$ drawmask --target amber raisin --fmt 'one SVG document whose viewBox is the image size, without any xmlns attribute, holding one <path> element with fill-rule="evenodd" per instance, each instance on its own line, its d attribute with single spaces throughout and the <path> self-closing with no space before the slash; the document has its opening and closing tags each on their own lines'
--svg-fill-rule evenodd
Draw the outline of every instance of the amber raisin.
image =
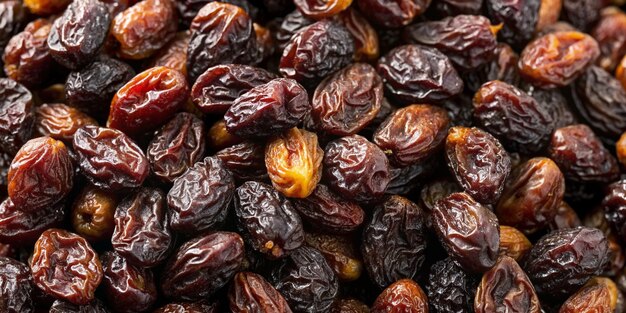
<svg viewBox="0 0 626 313">
<path fill-rule="evenodd" d="M 500 227 L 500 242 L 499 255 L 502 256 L 506 255 L 506 256 L 510 257 L 519 262 L 523 260 L 522 259 L 528 252 L 532 247 L 532 245 L 528 238 L 520 231 L 513 227 L 502 225 Z"/>
<path fill-rule="evenodd" d="M 426 295 L 417 283 L 410 279 L 402 279 L 397 281 L 385 289 L 376 299 L 371 309 L 372 313 L 402 312 L 411 313 L 428 313 L 428 300 Z"/>
<path fill-rule="evenodd" d="M 292 312 L 283 296 L 261 276 L 257 274 L 249 272 L 241 272 L 236 274 L 233 279 L 233 283 L 228 294 L 229 305 L 231 312 L 247 312 L 270 313 L 290 313 Z"/>
<path fill-rule="evenodd" d="M 118 202 L 118 195 L 89 185 L 85 187 L 74 201 L 71 214 L 73 228 L 79 234 L 92 242 L 104 241 L 110 239 L 114 228 L 114 215 Z"/>
<path fill-rule="evenodd" d="M 87 125 L 98 125 L 98 123 L 91 117 L 75 108 L 59 103 L 52 104 L 45 104 L 36 108 L 35 113 L 35 129 L 39 135 L 45 136 L 49 136 L 55 139 L 63 141 L 66 143 L 71 143 L 74 133 L 80 128 Z"/>
</svg>

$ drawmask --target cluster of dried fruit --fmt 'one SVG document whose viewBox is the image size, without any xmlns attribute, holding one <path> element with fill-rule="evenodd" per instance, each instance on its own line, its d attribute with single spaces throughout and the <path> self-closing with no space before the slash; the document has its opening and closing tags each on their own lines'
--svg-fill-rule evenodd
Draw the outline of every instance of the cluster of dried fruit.
<svg viewBox="0 0 626 313">
<path fill-rule="evenodd" d="M 222 0 L 0 0 L 0 313 L 73 312 L 236 313 L 501 313 L 626 313 L 626 180 L 626 85 L 626 0 Z"/>
</svg>

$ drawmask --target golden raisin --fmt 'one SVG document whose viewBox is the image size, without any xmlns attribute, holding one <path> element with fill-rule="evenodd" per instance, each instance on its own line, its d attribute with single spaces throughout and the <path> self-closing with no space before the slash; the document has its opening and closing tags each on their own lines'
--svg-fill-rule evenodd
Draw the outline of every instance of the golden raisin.
<svg viewBox="0 0 626 313">
<path fill-rule="evenodd" d="M 224 119 L 221 119 L 211 126 L 208 132 L 208 146 L 216 150 L 220 150 L 243 142 L 243 139 L 235 135 L 230 133 L 226 128 Z"/>
<path fill-rule="evenodd" d="M 501 225 L 500 228 L 500 246 L 499 255 L 501 256 L 505 255 L 510 257 L 519 262 L 522 258 L 532 247 L 532 245 L 528 238 L 520 231 L 513 227 L 509 226 Z"/>
</svg>

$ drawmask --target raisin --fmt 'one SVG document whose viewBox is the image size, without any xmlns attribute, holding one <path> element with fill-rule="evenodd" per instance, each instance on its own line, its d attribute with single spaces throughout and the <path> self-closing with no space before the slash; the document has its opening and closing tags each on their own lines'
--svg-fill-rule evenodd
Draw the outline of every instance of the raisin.
<svg viewBox="0 0 626 313">
<path fill-rule="evenodd" d="M 395 48 L 379 59 L 377 69 L 385 84 L 386 89 L 392 97 L 403 104 L 440 102 L 459 94 L 463 88 L 463 82 L 448 57 L 434 48 L 418 45 L 406 45 Z"/>
<path fill-rule="evenodd" d="M 616 283 L 612 279 L 604 277 L 594 276 L 583 288 L 594 286 L 602 286 L 607 288 L 608 292 L 609 303 L 610 311 L 608 312 L 621 312 L 620 307 L 624 304 L 619 302 L 624 302 L 623 296 Z"/>
<path fill-rule="evenodd" d="M 33 212 L 54 204 L 64 198 L 71 190 L 73 186 L 74 169 L 72 161 L 67 148 L 62 142 L 48 137 L 40 137 L 26 142 L 18 152 L 10 165 L 7 178 L 8 184 L 8 194 L 13 204 L 23 211 L 28 212 Z"/>
<path fill-rule="evenodd" d="M 30 12 L 37 15 L 46 16 L 61 13 L 70 2 L 72 1 L 68 0 L 24 0 L 24 6 L 28 8 Z"/>
<path fill-rule="evenodd" d="M 0 256 L 0 310 L 7 313 L 30 313 L 35 312 L 35 308 L 32 297 L 34 290 L 33 280 L 31 276 L 30 269 L 25 264 L 7 257 Z"/>
<path fill-rule="evenodd" d="M 504 183 L 511 170 L 511 159 L 498 140 L 488 133 L 478 128 L 454 127 L 449 130 L 445 148 L 447 164 L 457 181 L 466 192 L 479 202 L 488 203 L 495 203 L 499 198 L 504 187 Z"/>
<path fill-rule="evenodd" d="M 399 28 L 409 24 L 418 16 L 425 12 L 431 3 L 431 0 L 355 0 L 358 7 L 368 20 L 376 24 L 385 28 Z"/>
<path fill-rule="evenodd" d="M 499 258 L 496 264 L 483 275 L 481 282 L 477 290 L 474 305 L 475 313 L 502 312 L 510 311 L 515 312 L 542 313 L 539 300 L 533 286 L 528 277 L 515 260 L 507 256 L 504 256 Z"/>
<path fill-rule="evenodd" d="M 433 225 L 440 241 L 450 256 L 468 271 L 478 273 L 485 272 L 497 262 L 500 237 L 498 221 L 494 213 L 465 193 L 453 193 L 437 202 L 432 211 Z"/>
<path fill-rule="evenodd" d="M 164 67 L 155 67 L 138 74 L 117 91 L 111 103 L 110 112 L 107 124 L 108 127 L 118 129 L 130 135 L 141 133 L 156 128 L 172 118 L 177 111 L 181 109 L 188 96 L 188 87 L 185 77 L 179 71 Z"/>
<path fill-rule="evenodd" d="M 583 31 L 589 30 L 600 18 L 601 9 L 609 2 L 605 0 L 563 0 L 563 5 L 562 16 L 564 20 L 570 22 L 577 28 Z"/>
<path fill-rule="evenodd" d="M 283 51 L 293 36 L 294 35 L 299 32 L 307 26 L 312 24 L 316 21 L 307 17 L 302 14 L 298 9 L 286 15 L 279 25 L 277 25 L 277 29 L 274 36 L 278 46 L 279 51 Z"/>
<path fill-rule="evenodd" d="M 426 287 L 429 303 L 430 311 L 437 313 L 451 312 L 466 313 L 473 313 L 473 301 L 476 290 L 477 280 L 466 272 L 453 260 L 453 259 L 449 258 L 438 261 L 431 266 L 428 276 L 428 283 Z"/>
<path fill-rule="evenodd" d="M 34 106 L 32 93 L 19 83 L 11 79 L 4 78 L 0 78 L 0 149 L 8 154 L 13 155 L 20 149 L 20 147 L 30 139 L 35 121 L 33 111 Z"/>
<path fill-rule="evenodd" d="M 547 158 L 537 157 L 524 162 L 516 168 L 508 179 L 495 211 L 501 224 L 513 226 L 526 233 L 530 234 L 547 226 L 555 218 L 559 206 L 563 199 L 565 187 L 564 177 L 556 163 Z"/>
<path fill-rule="evenodd" d="M 226 124 L 224 119 L 221 119 L 216 122 L 209 128 L 207 136 L 207 140 L 208 146 L 214 150 L 219 150 L 231 147 L 241 143 L 245 140 L 237 136 L 230 133 L 226 128 Z"/>
<path fill-rule="evenodd" d="M 386 193 L 389 194 L 408 195 L 413 191 L 418 189 L 424 180 L 428 179 L 438 170 L 446 170 L 441 165 L 438 158 L 432 157 L 422 162 L 405 167 L 390 167 L 390 171 L 391 179 L 387 188 Z"/>
<path fill-rule="evenodd" d="M 274 188 L 288 197 L 297 198 L 306 198 L 311 194 L 321 179 L 322 169 L 323 150 L 319 146 L 317 140 L 317 136 L 313 133 L 296 128 L 294 128 L 270 140 L 267 144 L 265 154 L 265 161 L 269 176 Z"/>
<path fill-rule="evenodd" d="M 170 224 L 173 230 L 186 234 L 199 233 L 218 225 L 226 219 L 229 205 L 235 192 L 235 184 L 233 176 L 226 168 L 220 159 L 213 157 L 207 157 L 204 161 L 196 163 L 174 181 L 172 187 L 167 195 L 167 199 L 169 208 Z"/>
<path fill-rule="evenodd" d="M 307 246 L 303 246 L 298 249 L 294 250 L 286 260 L 279 266 L 275 268 L 272 274 L 276 289 L 285 297 L 293 311 L 306 313 L 325 312 L 330 309 L 338 294 L 339 288 L 337 277 L 320 252 L 313 248 Z"/>
<path fill-rule="evenodd" d="M 173 244 L 173 239 L 171 234 L 167 216 L 166 195 L 160 190 L 155 188 L 143 187 L 121 201 L 116 208 L 114 218 L 115 226 L 111 240 L 114 250 L 134 264 L 146 267 L 156 266 L 167 258 Z"/>
<path fill-rule="evenodd" d="M 115 226 L 114 219 L 115 211 L 119 201 L 116 194 L 88 185 L 80 193 L 74 201 L 71 214 L 72 224 L 75 231 L 80 235 L 91 242 L 105 241 L 110 239 Z"/>
<path fill-rule="evenodd" d="M 355 63 L 333 74 L 322 81 L 317 87 L 313 96 L 311 118 L 317 129 L 335 135 L 342 136 L 356 134 L 373 121 L 382 106 L 383 92 L 383 85 L 382 80 L 371 65 L 364 63 Z"/>
<path fill-rule="evenodd" d="M 225 113 L 232 105 L 236 99 L 253 88 L 268 83 L 277 76 L 263 69 L 247 65 L 233 64 L 227 64 L 225 65 L 217 65 L 207 69 L 204 73 L 198 77 L 191 90 L 191 98 L 194 103 L 203 113 L 216 114 Z"/>
<path fill-rule="evenodd" d="M 489 20 L 485 17 L 476 15 L 459 15 L 452 17 L 448 17 L 438 21 L 431 21 L 418 23 L 405 28 L 403 36 L 407 42 L 414 43 L 436 48 L 448 56 L 451 62 L 460 69 L 467 71 L 475 69 L 491 60 L 495 55 L 497 44 L 497 27 L 492 27 Z"/>
<path fill-rule="evenodd" d="M 353 37 L 355 46 L 354 57 L 354 61 L 361 62 L 375 61 L 379 56 L 380 51 L 379 46 L 379 40 L 377 32 L 372 26 L 362 15 L 356 8 L 349 8 L 339 14 L 339 21 L 343 24 Z"/>
<path fill-rule="evenodd" d="M 500 227 L 500 241 L 499 256 L 508 256 L 516 261 L 520 262 L 524 256 L 528 253 L 532 247 L 532 245 L 528 238 L 520 231 L 514 227 L 502 225 Z"/>
<path fill-rule="evenodd" d="M 620 180 L 620 181 L 613 183 L 607 187 L 607 191 L 602 201 L 601 205 L 604 210 L 606 219 L 611 226 L 616 231 L 616 235 L 623 241 L 626 236 L 626 180 Z"/>
<path fill-rule="evenodd" d="M 236 180 L 240 182 L 244 182 L 250 180 L 263 180 L 267 179 L 267 172 L 264 160 L 264 146 L 260 144 L 250 141 L 246 141 L 224 149 L 217 152 L 215 156 L 221 160 L 226 168 L 231 171 Z"/>
<path fill-rule="evenodd" d="M 106 252 L 101 258 L 104 275 L 101 286 L 108 304 L 117 312 L 144 312 L 150 309 L 157 300 L 157 292 L 154 277 L 150 269 L 143 268 L 132 265 L 127 259 L 114 252 Z"/>
<path fill-rule="evenodd" d="M 304 241 L 304 235 L 302 222 L 292 203 L 277 191 L 267 184 L 249 181 L 237 188 L 235 195 L 235 212 L 239 229 L 243 230 L 245 241 L 256 250 L 273 258 L 280 258 L 300 247 Z"/>
<path fill-rule="evenodd" d="M 104 120 L 108 116 L 111 102 L 117 91 L 136 75 L 134 71 L 128 64 L 112 58 L 101 56 L 101 57 L 78 71 L 74 71 L 69 74 L 65 84 L 65 95 L 68 105 L 76 108 L 100 120 Z"/>
<path fill-rule="evenodd" d="M 601 11 L 601 18 L 598 23 L 594 28 L 591 34 L 598 43 L 600 48 L 600 56 L 597 62 L 598 65 L 608 71 L 613 71 L 624 54 L 626 54 L 626 38 L 622 35 L 626 30 L 626 15 L 620 10 L 614 7 L 610 7 Z"/>
<path fill-rule="evenodd" d="M 190 80 L 194 81 L 209 68 L 216 65 L 233 63 L 240 64 L 252 64 L 257 62 L 260 58 L 259 52 L 257 48 L 256 35 L 253 29 L 252 22 L 248 14 L 240 7 L 230 4 L 218 2 L 210 2 L 201 9 L 192 21 L 190 29 L 192 33 L 187 52 L 187 69 Z"/>
<path fill-rule="evenodd" d="M 242 239 L 238 234 L 229 232 L 214 232 L 191 240 L 183 244 L 170 259 L 164 269 L 164 275 L 161 281 L 161 289 L 166 297 L 183 300 L 196 300 L 205 299 L 227 284 L 239 269 L 244 258 L 244 244 Z"/>
<path fill-rule="evenodd" d="M 512 47 L 504 43 L 498 43 L 494 52 L 494 56 L 490 61 L 471 71 L 464 73 L 464 79 L 465 85 L 470 91 L 474 92 L 478 90 L 483 84 L 491 81 L 498 80 L 515 86 L 519 84 L 520 78 L 518 68 L 519 55 L 514 51 Z"/>
<path fill-rule="evenodd" d="M 280 133 L 294 127 L 301 122 L 304 117 L 311 109 L 307 91 L 293 79 L 283 78 L 277 78 L 265 84 L 254 87 L 237 98 L 224 116 L 227 130 L 233 134 L 245 138 L 264 137 Z"/>
<path fill-rule="evenodd" d="M 19 32 L 27 21 L 28 15 L 26 8 L 23 6 L 21 1 L 15 0 L 9 0 L 7 1 L 0 2 L 0 23 L 4 26 L 0 30 L 0 52 L 2 52 L 11 38 Z"/>
<path fill-rule="evenodd" d="M 181 303 L 171 303 L 164 306 L 154 311 L 153 313 L 218 313 L 218 309 L 216 305 L 212 305 L 206 304 L 202 302 L 191 303 L 187 302 L 183 302 Z"/>
<path fill-rule="evenodd" d="M 9 242 L 18 246 L 25 246 L 33 244 L 44 231 L 52 227 L 56 227 L 61 226 L 65 216 L 65 203 L 61 202 L 33 212 L 25 212 L 16 207 L 8 198 L 0 203 L 0 242 Z"/>
<path fill-rule="evenodd" d="M 489 17 L 496 24 L 502 23 L 503 27 L 499 34 L 503 41 L 513 46 L 517 47 L 522 46 L 531 39 L 533 34 L 537 27 L 542 0 L 485 0 L 485 7 Z"/>
<path fill-rule="evenodd" d="M 34 88 L 39 87 L 50 79 L 55 67 L 55 63 L 50 53 L 47 43 L 47 39 L 53 25 L 47 19 L 38 19 L 29 23 L 24 30 L 11 38 L 7 44 L 2 57 L 4 65 L 4 73 L 10 78 L 30 88 Z"/>
<path fill-rule="evenodd" d="M 279 68 L 280 73 L 285 77 L 294 79 L 299 82 L 308 87 L 315 87 L 323 78 L 344 67 L 352 61 L 355 47 L 353 38 L 347 28 L 338 22 L 326 19 L 314 23 L 304 28 L 295 34 L 286 46 L 281 56 Z"/>
<path fill-rule="evenodd" d="M 73 143 L 73 147 L 78 156 L 80 169 L 83 174 L 88 178 L 90 182 L 99 187 L 112 190 L 117 190 L 125 188 L 133 188 L 141 185 L 149 173 L 149 163 L 140 148 L 129 138 L 121 132 L 113 129 L 94 126 L 85 126 L 77 131 L 74 136 Z"/>
<path fill-rule="evenodd" d="M 178 114 L 173 118 L 157 132 L 148 146 L 146 154 L 151 166 L 152 173 L 162 181 L 166 183 L 172 183 L 176 178 L 181 176 L 185 171 L 203 158 L 205 154 L 206 146 L 206 134 L 204 124 L 200 119 L 189 113 L 183 112 Z"/>
<path fill-rule="evenodd" d="M 584 122 L 590 126 L 599 137 L 605 138 L 611 141 L 617 140 L 626 129 L 626 90 L 621 86 L 620 82 L 600 67 L 592 66 L 581 75 L 570 88 L 572 101 L 571 102 Z"/>
<path fill-rule="evenodd" d="M 538 240 L 529 253 L 524 269 L 533 283 L 538 294 L 558 298 L 566 297 L 584 284 L 594 275 L 599 273 L 607 259 L 608 251 L 607 239 L 599 229 L 584 227 L 556 230 Z"/>
<path fill-rule="evenodd" d="M 174 37 L 176 30 L 176 11 L 172 0 L 142 0 L 115 16 L 112 21 L 110 31 L 112 36 L 120 48 L 116 51 L 118 56 L 127 59 L 136 60 L 148 58 L 168 43 Z"/>
<path fill-rule="evenodd" d="M 444 145 L 449 123 L 449 119 L 446 110 L 432 105 L 411 105 L 398 110 L 392 113 L 379 127 L 373 135 L 373 140 L 387 155 L 395 165 L 402 166 L 408 166 L 420 163 L 431 157 L 436 153 L 441 151 Z"/>
<path fill-rule="evenodd" d="M 187 48 L 192 34 L 188 31 L 183 31 L 176 33 L 175 37 L 165 46 L 161 49 L 153 56 L 149 66 L 150 67 L 164 66 L 178 71 L 187 77 L 187 69 L 186 65 L 187 53 Z M 179 4 L 179 1 L 175 2 Z"/>
<path fill-rule="evenodd" d="M 554 218 L 550 225 L 550 229 L 552 230 L 569 228 L 573 228 L 583 225 L 578 215 L 565 201 L 561 201 L 557 209 L 557 213 Z"/>
<path fill-rule="evenodd" d="M 313 229 L 321 229 L 328 232 L 341 234 L 355 231 L 363 223 L 365 216 L 365 212 L 357 203 L 347 200 L 331 191 L 326 185 L 318 184 L 312 194 L 305 198 L 301 199 L 291 199 L 294 206 L 304 221 L 309 223 Z"/>
<path fill-rule="evenodd" d="M 536 153 L 543 150 L 547 145 L 553 130 L 553 118 L 535 99 L 516 87 L 500 81 L 493 81 L 485 84 L 479 89 L 473 99 L 474 111 L 474 118 L 477 123 L 496 137 L 509 149 L 526 154 Z"/>
<path fill-rule="evenodd" d="M 272 32 L 268 27 L 265 27 L 257 23 L 253 23 L 253 27 L 257 40 L 257 46 L 258 52 L 262 61 L 266 60 L 274 55 L 275 49 L 275 44 Z"/>
<path fill-rule="evenodd" d="M 100 300 L 96 299 L 87 304 L 81 305 L 73 304 L 73 303 L 61 300 L 55 300 L 50 309 L 49 313 L 109 313 L 109 311 Z"/>
<path fill-rule="evenodd" d="M 313 233 L 306 233 L 305 238 L 306 244 L 320 251 L 337 276 L 339 280 L 343 282 L 358 280 L 363 270 L 363 263 L 357 255 L 357 250 L 354 243 L 350 237 L 344 236 L 333 235 Z"/>
<path fill-rule="evenodd" d="M 594 63 L 600 54 L 598 44 L 591 36 L 575 31 L 561 31 L 550 33 L 536 39 L 527 45 L 522 52 L 519 63 L 520 74 L 534 85 L 546 88 L 562 87 L 568 85 L 584 72 L 588 67 Z"/>
<path fill-rule="evenodd" d="M 294 0 L 294 3 L 299 11 L 300 11 L 306 16 L 318 20 L 325 18 L 332 17 L 337 15 L 341 12 L 347 9 L 351 4 L 353 0 Z"/>
<path fill-rule="evenodd" d="M 535 99 L 552 118 L 554 125 L 554 129 L 567 126 L 577 124 L 578 119 L 575 115 L 569 104 L 570 102 L 559 89 L 545 89 L 537 88 L 529 84 L 524 90 L 527 94 Z"/>
<path fill-rule="evenodd" d="M 563 173 L 566 179 L 578 182 L 594 182 L 605 183 L 615 180 L 619 174 L 618 162 L 602 144 L 598 138 L 588 126 L 581 124 L 577 124 L 557 129 L 553 134 L 548 150 L 550 158 L 557 164 Z"/>
<path fill-rule="evenodd" d="M 101 264 L 96 253 L 85 239 L 73 233 L 64 230 L 51 228 L 44 232 L 36 242 L 30 264 L 33 280 L 38 288 L 51 295 L 78 305 L 84 305 L 94 300 L 94 293 L 102 279 L 103 273 Z"/>
<path fill-rule="evenodd" d="M 369 313 L 370 311 L 369 307 L 362 302 L 355 299 L 341 299 L 336 301 L 330 313 Z"/>
<path fill-rule="evenodd" d="M 108 30 L 111 19 L 107 6 L 103 3 L 97 0 L 81 0 L 77 1 L 73 1 L 59 18 L 55 20 L 47 40 L 51 56 L 60 64 L 71 69 L 79 69 L 92 61 L 96 56 L 103 44 L 108 33 Z"/>
<path fill-rule="evenodd" d="M 371 309 L 371 313 L 401 312 L 412 313 L 428 312 L 428 300 L 426 295 L 419 285 L 411 279 L 402 279 L 397 281 L 385 289 L 376 299 Z"/>
<path fill-rule="evenodd" d="M 396 281 L 403 278 L 415 278 L 425 260 L 425 251 L 427 246 L 426 229 L 423 223 L 425 215 L 421 208 L 406 198 L 394 195 L 387 198 L 385 202 L 376 207 L 372 219 L 364 228 L 362 244 L 362 252 L 365 267 L 370 277 L 379 287 L 384 288 Z"/>
<path fill-rule="evenodd" d="M 325 148 L 323 164 L 323 174 L 324 180 L 329 187 L 339 194 L 347 198 L 360 202 L 372 202 L 383 196 L 390 181 L 390 169 L 388 160 L 383 151 L 375 145 L 363 137 L 358 135 L 351 135 L 330 142 Z"/>
<path fill-rule="evenodd" d="M 57 140 L 60 140 L 68 144 L 72 141 L 74 133 L 80 128 L 87 125 L 98 125 L 97 121 L 86 114 L 73 107 L 70 107 L 64 104 L 58 103 L 52 104 L 45 104 L 36 108 L 35 113 L 35 129 L 38 134 L 44 136 L 49 136 Z"/>
<path fill-rule="evenodd" d="M 271 313 L 290 313 L 292 312 L 284 297 L 270 284 L 261 276 L 257 274 L 249 272 L 240 272 L 235 275 L 228 296 L 230 310 L 235 313 L 246 312 Z"/>
<path fill-rule="evenodd" d="M 608 287 L 601 285 L 592 285 L 583 287 L 567 299 L 560 308 L 559 313 L 591 312 L 607 313 L 614 312 L 610 306 L 610 297 Z"/>
</svg>

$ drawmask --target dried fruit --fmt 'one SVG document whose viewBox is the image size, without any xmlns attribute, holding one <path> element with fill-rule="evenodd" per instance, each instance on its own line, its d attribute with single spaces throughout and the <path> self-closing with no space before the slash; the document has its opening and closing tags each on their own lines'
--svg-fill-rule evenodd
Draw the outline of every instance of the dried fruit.
<svg viewBox="0 0 626 313">
<path fill-rule="evenodd" d="M 361 12 L 365 15 L 367 19 L 385 28 L 399 28 L 412 22 L 414 18 L 424 13 L 430 4 L 432 0 L 355 0 Z"/>
<path fill-rule="evenodd" d="M 353 0 L 294 0 L 294 3 L 299 11 L 300 11 L 306 16 L 318 20 L 325 18 L 332 17 L 338 15 L 342 11 L 347 9 L 351 4 Z"/>
<path fill-rule="evenodd" d="M 50 79 L 56 65 L 50 53 L 47 43 L 47 39 L 52 27 L 51 22 L 45 19 L 38 19 L 29 23 L 24 30 L 11 38 L 7 44 L 2 57 L 4 65 L 4 73 L 10 78 L 30 88 L 34 88 L 39 87 Z"/>
<path fill-rule="evenodd" d="M 80 193 L 74 201 L 72 208 L 71 216 L 73 229 L 80 235 L 91 242 L 105 241 L 110 239 L 115 226 L 114 220 L 114 216 L 119 200 L 119 196 L 113 193 L 88 185 Z"/>
<path fill-rule="evenodd" d="M 233 312 L 247 312 L 270 313 L 290 313 L 292 312 L 283 296 L 261 276 L 257 274 L 249 272 L 240 272 L 235 275 L 228 296 L 230 310 Z"/>
<path fill-rule="evenodd" d="M 27 265 L 8 257 L 0 256 L 0 310 L 7 313 L 28 313 L 35 312 L 35 307 L 32 297 L 35 291 L 30 271 Z"/>
<path fill-rule="evenodd" d="M 428 300 L 425 294 L 419 285 L 411 279 L 402 279 L 397 281 L 385 289 L 376 299 L 371 309 L 372 313 L 398 312 L 415 313 L 428 313 Z"/>
<path fill-rule="evenodd" d="M 446 312 L 473 313 L 473 302 L 478 282 L 473 276 L 469 274 L 452 259 L 449 257 L 433 264 L 428 275 L 428 283 L 426 286 L 430 310 L 433 312 Z"/>
<path fill-rule="evenodd" d="M 34 121 L 33 106 L 34 108 L 33 98 L 31 92 L 19 83 L 11 79 L 4 78 L 0 78 L 0 149 L 8 154 L 13 155 L 19 150 L 21 146 L 29 140 L 33 129 Z"/>
<path fill-rule="evenodd" d="M 49 136 L 57 140 L 60 140 L 66 143 L 71 143 L 75 132 L 80 128 L 87 125 L 98 125 L 97 121 L 86 114 L 73 107 L 70 107 L 64 104 L 58 103 L 52 104 L 44 104 L 36 108 L 35 113 L 35 129 L 37 133 L 43 136 Z"/>
<path fill-rule="evenodd" d="M 101 257 L 104 275 L 101 288 L 103 289 L 107 304 L 118 312 L 144 312 L 150 309 L 157 300 L 157 292 L 153 274 L 150 269 L 134 266 L 125 258 L 114 252 L 107 252 Z"/>
<path fill-rule="evenodd" d="M 499 256 L 507 256 L 513 259 L 518 262 L 522 261 L 522 259 L 528 252 L 532 247 L 532 245 L 528 238 L 519 230 L 513 227 L 504 225 L 500 225 L 500 233 Z"/>
</svg>

